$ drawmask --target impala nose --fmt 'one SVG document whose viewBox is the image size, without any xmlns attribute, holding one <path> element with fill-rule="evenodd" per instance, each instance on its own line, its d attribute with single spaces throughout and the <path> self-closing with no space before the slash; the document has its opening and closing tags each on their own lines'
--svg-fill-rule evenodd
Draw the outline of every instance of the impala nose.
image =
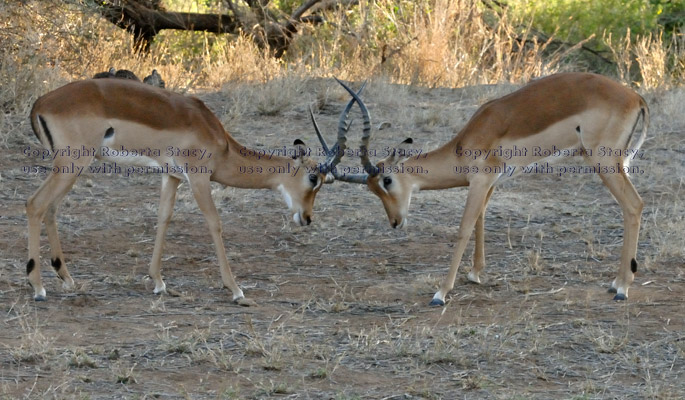
<svg viewBox="0 0 685 400">
<path fill-rule="evenodd" d="M 310 215 L 305 216 L 302 212 L 296 212 L 293 216 L 293 221 L 294 219 L 295 223 L 301 226 L 310 225 L 312 220 Z"/>
<path fill-rule="evenodd" d="M 393 228 L 398 229 L 402 229 L 406 226 L 407 220 L 407 219 L 405 216 L 404 218 L 398 219 L 394 219 L 391 224 Z"/>
</svg>

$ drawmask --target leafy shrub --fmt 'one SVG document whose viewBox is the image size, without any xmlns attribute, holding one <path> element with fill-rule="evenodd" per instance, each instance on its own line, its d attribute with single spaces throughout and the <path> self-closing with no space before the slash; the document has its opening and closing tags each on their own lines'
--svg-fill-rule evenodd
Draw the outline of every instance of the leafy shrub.
<svg viewBox="0 0 685 400">
<path fill-rule="evenodd" d="M 554 0 L 536 1 L 510 0 L 512 12 L 521 18 L 534 20 L 533 26 L 543 32 L 550 34 L 557 32 L 556 36 L 566 40 L 577 42 L 592 35 L 601 38 L 605 32 L 611 32 L 615 35 L 623 36 L 629 31 L 636 35 L 644 35 L 656 29 L 659 15 L 663 12 L 663 6 L 646 0 Z"/>
</svg>

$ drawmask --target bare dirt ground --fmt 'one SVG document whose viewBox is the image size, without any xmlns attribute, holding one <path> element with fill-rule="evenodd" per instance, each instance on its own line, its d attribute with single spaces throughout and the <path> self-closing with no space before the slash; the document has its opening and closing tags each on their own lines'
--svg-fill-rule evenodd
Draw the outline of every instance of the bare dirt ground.
<svg viewBox="0 0 685 400">
<path fill-rule="evenodd" d="M 42 267 L 49 301 L 35 303 L 25 277 L 27 242 L 24 202 L 44 178 L 21 169 L 36 163 L 21 152 L 27 146 L 37 146 L 24 112 L 5 116 L 0 171 L 0 306 L 0 398 L 153 398 L 490 399 L 679 399 L 685 397 L 685 263 L 684 221 L 685 131 L 682 90 L 648 94 L 653 121 L 643 160 L 633 162 L 645 171 L 632 180 L 645 201 L 638 255 L 640 268 L 626 302 L 614 302 L 606 291 L 616 272 L 623 231 L 620 209 L 596 176 L 522 176 L 499 186 L 489 205 L 486 223 L 486 271 L 482 286 L 465 282 L 471 259 L 469 249 L 445 308 L 427 306 L 448 266 L 467 190 L 415 193 L 407 230 L 391 230 L 380 202 L 363 187 L 336 182 L 323 188 L 317 198 L 314 224 L 304 228 L 294 226 L 278 193 L 216 188 L 214 198 L 221 211 L 226 248 L 239 284 L 258 307 L 245 308 L 232 304 L 229 292 L 221 287 L 218 266 L 206 225 L 185 184 L 181 189 L 168 235 L 162 270 L 171 295 L 155 296 L 146 274 L 153 247 L 160 177 L 91 175 L 80 179 L 63 204 L 58 221 L 66 259 L 78 287 L 65 293 L 48 263 L 47 240 L 43 236 Z M 200 94 L 240 142 L 251 147 L 276 148 L 301 137 L 310 145 L 317 143 L 306 112 L 309 103 L 319 105 L 318 122 L 332 138 L 338 114 L 347 99 L 332 80 L 226 86 L 221 92 Z M 486 99 L 511 91 L 510 86 L 455 90 L 411 88 L 372 82 L 364 95 L 375 122 L 391 121 L 392 128 L 374 132 L 374 145 L 390 146 L 410 135 L 426 151 L 447 140 Z M 357 143 L 360 128 L 356 125 L 350 143 Z"/>
</svg>

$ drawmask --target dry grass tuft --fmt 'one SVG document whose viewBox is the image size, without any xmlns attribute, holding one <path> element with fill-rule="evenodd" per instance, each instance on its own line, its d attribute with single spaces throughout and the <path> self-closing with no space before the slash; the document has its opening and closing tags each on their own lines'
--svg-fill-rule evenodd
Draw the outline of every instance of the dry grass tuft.
<svg viewBox="0 0 685 400">
<path fill-rule="evenodd" d="M 640 69 L 642 80 L 642 87 L 647 90 L 652 90 L 670 84 L 667 74 L 668 73 L 666 64 L 668 59 L 667 50 L 664 45 L 661 33 L 655 35 L 649 34 L 648 36 L 640 38 L 634 47 L 637 63 Z"/>
<path fill-rule="evenodd" d="M 21 334 L 18 344 L 9 347 L 9 352 L 14 361 L 20 364 L 24 363 L 41 364 L 45 362 L 55 355 L 56 351 L 54 345 L 55 339 L 44 333 L 41 328 L 41 324 L 38 320 L 38 315 L 26 305 L 20 306 L 15 305 L 12 310 L 14 315 L 11 319 L 12 323 L 17 324 L 21 329 Z"/>
</svg>

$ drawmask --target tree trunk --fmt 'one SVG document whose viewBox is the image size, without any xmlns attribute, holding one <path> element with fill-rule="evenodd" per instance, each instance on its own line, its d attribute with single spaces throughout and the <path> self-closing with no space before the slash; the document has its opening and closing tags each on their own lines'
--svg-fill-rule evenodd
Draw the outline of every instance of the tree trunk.
<svg viewBox="0 0 685 400">
<path fill-rule="evenodd" d="M 159 8 L 155 9 L 149 7 L 159 6 L 159 2 L 152 0 L 108 0 L 98 4 L 98 10 L 106 19 L 120 28 L 128 30 L 134 34 L 134 45 L 137 51 L 148 52 L 151 44 L 156 34 L 163 29 L 170 29 L 192 31 L 203 31 L 217 33 L 239 34 L 242 23 L 235 15 L 204 14 L 171 12 Z M 288 48 L 292 38 L 297 31 L 297 25 L 304 22 L 316 24 L 324 21 L 320 16 L 311 16 L 301 17 L 305 12 L 320 0 L 309 0 L 295 11 L 292 16 L 283 22 L 262 18 L 260 33 L 253 32 L 253 36 L 258 44 L 264 47 L 268 46 L 276 58 L 280 58 Z"/>
</svg>

